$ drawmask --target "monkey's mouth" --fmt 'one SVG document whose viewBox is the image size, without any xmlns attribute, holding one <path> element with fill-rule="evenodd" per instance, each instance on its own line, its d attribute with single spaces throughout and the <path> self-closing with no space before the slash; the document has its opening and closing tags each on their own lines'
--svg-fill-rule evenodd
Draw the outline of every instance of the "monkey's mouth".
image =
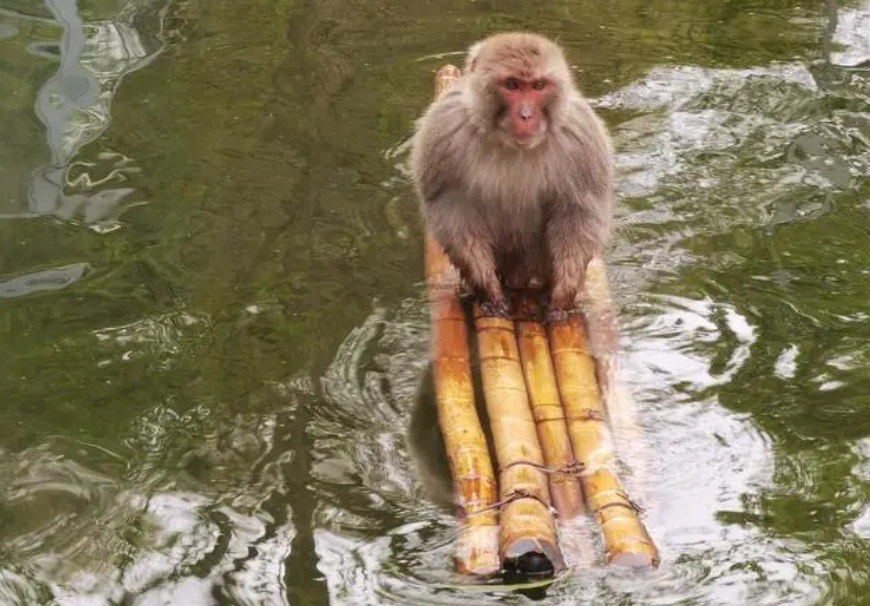
<svg viewBox="0 0 870 606">
<path fill-rule="evenodd" d="M 511 133 L 508 138 L 514 147 L 525 150 L 535 148 L 543 139 L 543 133 L 531 133 L 531 134 L 520 136 Z"/>
<path fill-rule="evenodd" d="M 508 119 L 508 108 L 502 105 L 497 112 L 495 126 L 500 133 L 503 140 L 508 146 L 517 149 L 526 150 L 534 148 L 544 139 L 545 129 L 527 134 L 523 135 L 518 135 L 512 131 Z"/>
</svg>

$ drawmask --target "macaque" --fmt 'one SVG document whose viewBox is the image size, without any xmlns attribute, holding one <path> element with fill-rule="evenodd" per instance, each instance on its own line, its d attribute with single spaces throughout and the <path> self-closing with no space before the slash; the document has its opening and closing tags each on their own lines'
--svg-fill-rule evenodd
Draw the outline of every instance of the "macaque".
<svg viewBox="0 0 870 606">
<path fill-rule="evenodd" d="M 505 317 L 510 313 L 505 289 L 539 288 L 546 295 L 549 318 L 563 317 L 573 309 L 583 288 L 587 263 L 606 243 L 611 228 L 613 177 L 612 146 L 606 127 L 577 88 L 560 46 L 545 38 L 531 33 L 500 33 L 476 43 L 470 49 L 462 77 L 433 103 L 418 121 L 411 151 L 411 169 L 425 222 L 487 314 Z"/>
</svg>

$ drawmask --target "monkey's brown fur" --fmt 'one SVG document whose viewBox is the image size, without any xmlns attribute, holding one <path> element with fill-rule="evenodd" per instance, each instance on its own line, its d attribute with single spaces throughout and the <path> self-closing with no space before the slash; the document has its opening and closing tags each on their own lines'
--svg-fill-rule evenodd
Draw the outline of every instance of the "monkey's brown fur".
<svg viewBox="0 0 870 606">
<path fill-rule="evenodd" d="M 467 284 L 475 291 L 491 313 L 503 314 L 508 311 L 504 287 L 517 288 L 538 284 L 550 292 L 549 312 L 557 315 L 574 307 L 576 295 L 582 290 L 587 262 L 604 246 L 611 230 L 613 175 L 611 142 L 605 126 L 576 87 L 560 47 L 546 38 L 530 33 L 509 33 L 492 36 L 471 47 L 462 77 L 425 112 L 418 122 L 411 153 L 411 168 L 425 221 Z M 514 109 L 504 104 L 499 87 L 507 76 L 529 80 L 546 78 L 553 91 L 541 96 L 542 135 L 531 148 L 515 144 L 504 114 Z"/>
</svg>

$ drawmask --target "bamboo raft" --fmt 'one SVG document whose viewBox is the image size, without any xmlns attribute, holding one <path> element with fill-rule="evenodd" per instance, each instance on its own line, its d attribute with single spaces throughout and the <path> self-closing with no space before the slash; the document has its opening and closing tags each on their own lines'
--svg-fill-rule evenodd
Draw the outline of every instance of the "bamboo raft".
<svg viewBox="0 0 870 606">
<path fill-rule="evenodd" d="M 592 357 L 589 350 L 585 321 L 575 314 L 565 321 L 545 326 L 535 318 L 540 315 L 534 297 L 521 293 L 514 297 L 515 320 L 484 316 L 475 303 L 472 314 L 474 335 L 469 335 L 469 323 L 460 301 L 460 276 L 430 233 L 426 232 L 425 269 L 432 330 L 432 364 L 438 420 L 450 467 L 459 532 L 455 559 L 457 572 L 482 578 L 517 575 L 524 578 L 554 576 L 565 569 L 564 550 L 569 541 L 560 541 L 560 528 L 572 520 L 591 513 L 600 529 L 608 563 L 633 567 L 656 567 L 659 555 L 618 475 L 608 414 L 607 403 L 615 382 L 615 364 L 609 356 Z M 602 336 L 606 348 L 615 344 L 615 325 L 603 261 L 595 258 L 587 270 L 586 317 L 603 322 Z M 472 372 L 471 336 L 476 342 L 484 400 L 495 450 L 492 460 L 483 426 L 476 410 Z M 446 64 L 436 73 L 436 95 L 443 94 L 462 73 L 456 66 Z M 627 406 L 617 412 L 626 437 L 639 427 Z"/>
</svg>

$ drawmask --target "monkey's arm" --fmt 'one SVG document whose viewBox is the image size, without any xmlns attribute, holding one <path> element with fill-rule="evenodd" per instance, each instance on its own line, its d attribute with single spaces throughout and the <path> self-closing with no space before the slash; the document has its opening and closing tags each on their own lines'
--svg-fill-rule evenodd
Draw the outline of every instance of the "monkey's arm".
<svg viewBox="0 0 870 606">
<path fill-rule="evenodd" d="M 587 206 L 591 202 L 580 204 L 569 201 L 560 201 L 553 204 L 547 229 L 547 239 L 552 266 L 550 301 L 551 312 L 567 312 L 574 308 L 577 295 L 582 291 L 585 278 L 586 267 L 594 255 L 600 251 L 602 244 L 603 227 Z"/>
<path fill-rule="evenodd" d="M 470 201 L 462 199 L 462 188 L 447 188 L 430 200 L 424 200 L 428 224 L 434 236 L 467 284 L 475 293 L 485 306 L 484 312 L 502 316 L 507 313 L 506 297 L 496 271 L 496 267 L 492 249 L 492 239 L 483 221 Z"/>
<path fill-rule="evenodd" d="M 612 216 L 613 182 L 612 146 L 604 125 L 580 94 L 572 99 L 575 121 L 571 131 L 577 135 L 566 160 L 565 178 L 556 189 L 555 198 L 549 209 L 547 239 L 553 269 L 550 307 L 552 311 L 567 311 L 575 307 L 577 295 L 583 290 L 587 265 L 594 255 L 599 254 L 610 235 Z"/>
</svg>

